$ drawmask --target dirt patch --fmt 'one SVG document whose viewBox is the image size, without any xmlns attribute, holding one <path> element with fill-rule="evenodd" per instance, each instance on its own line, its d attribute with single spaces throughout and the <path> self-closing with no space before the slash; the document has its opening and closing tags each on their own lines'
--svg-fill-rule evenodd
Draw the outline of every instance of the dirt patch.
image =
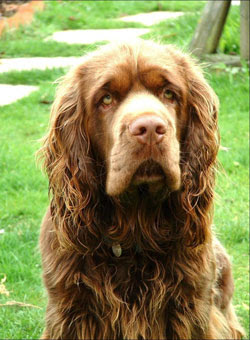
<svg viewBox="0 0 250 340">
<path fill-rule="evenodd" d="M 19 6 L 23 4 L 23 3 L 30 2 L 30 0 L 0 0 L 0 19 L 3 17 L 10 17 L 14 15 L 18 10 Z"/>
<path fill-rule="evenodd" d="M 44 9 L 45 6 L 44 1 L 17 0 L 15 1 L 5 0 L 0 0 L 0 36 L 4 30 L 12 28 L 16 28 L 20 25 L 28 24 L 32 21 L 35 11 Z"/>
</svg>

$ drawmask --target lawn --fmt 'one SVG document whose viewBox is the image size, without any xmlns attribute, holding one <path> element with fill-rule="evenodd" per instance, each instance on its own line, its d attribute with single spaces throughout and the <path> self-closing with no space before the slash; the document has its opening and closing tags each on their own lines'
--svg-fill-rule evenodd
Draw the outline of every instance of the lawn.
<svg viewBox="0 0 250 340">
<path fill-rule="evenodd" d="M 45 134 L 48 124 L 50 104 L 53 100 L 55 86 L 53 82 L 67 71 L 65 69 L 52 69 L 54 70 L 13 72 L 0 74 L 0 83 L 39 85 L 39 90 L 17 102 L 0 108 L 0 222 L 0 338 L 21 339 L 38 339 L 43 329 L 46 297 L 41 280 L 41 267 L 38 246 L 39 226 L 48 203 L 47 180 L 35 163 L 35 153 L 39 146 L 38 139 Z M 248 233 L 248 179 L 249 175 L 248 140 L 249 85 L 246 67 L 242 69 L 228 68 L 220 65 L 213 69 L 209 68 L 205 69 L 207 79 L 219 97 L 220 101 L 220 113 L 219 122 L 221 134 L 221 149 L 219 153 L 220 169 L 217 178 L 214 226 L 215 231 L 228 251 L 232 260 L 235 283 L 234 305 L 244 327 L 248 330 L 249 318 L 249 272 L 248 268 L 249 258 Z M 78 56 L 96 46 L 70 45 L 53 42 L 47 42 L 43 40 L 56 30 L 83 28 L 98 28 L 131 27 L 131 24 L 122 23 L 112 20 L 123 15 L 156 10 L 181 10 L 186 12 L 185 16 L 153 26 L 152 31 L 146 38 L 155 38 L 175 44 L 183 49 L 187 48 L 199 18 L 199 14 L 205 3 L 200 1 L 113 1 L 59 2 L 49 1 L 44 12 L 37 13 L 36 19 L 32 24 L 6 34 L 0 38 L 0 56 L 5 57 L 42 56 Z M 232 7 L 220 44 L 220 51 L 227 52 L 239 52 L 239 7 Z M 13 300 L 15 305 L 1 306 Z M 133 26 L 143 27 L 135 23 Z"/>
</svg>

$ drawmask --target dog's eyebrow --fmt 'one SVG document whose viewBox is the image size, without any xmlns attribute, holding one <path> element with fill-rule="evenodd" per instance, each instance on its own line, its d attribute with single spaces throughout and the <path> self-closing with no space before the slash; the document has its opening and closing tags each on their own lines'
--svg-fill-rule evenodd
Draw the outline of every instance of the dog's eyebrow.
<svg viewBox="0 0 250 340">
<path fill-rule="evenodd" d="M 150 89 L 157 89 L 165 86 L 169 86 L 169 88 L 173 90 L 180 98 L 185 89 L 184 88 L 184 83 L 181 77 L 177 74 L 170 72 L 166 69 L 161 68 L 157 67 L 151 67 L 144 70 L 144 71 L 139 74 L 140 80 L 144 86 Z"/>
<path fill-rule="evenodd" d="M 103 77 L 99 79 L 97 86 L 96 86 L 98 90 L 97 91 L 105 90 L 113 92 L 117 92 L 121 94 L 122 95 L 129 91 L 131 87 L 132 83 L 132 79 L 131 74 L 124 72 L 117 72 L 114 70 L 113 72 L 103 76 Z"/>
<path fill-rule="evenodd" d="M 148 87 L 155 87 L 164 86 L 168 80 L 165 75 L 160 72 L 159 69 L 155 70 L 154 69 L 150 69 L 139 73 L 138 75 L 139 79 L 142 83 Z"/>
<path fill-rule="evenodd" d="M 181 77 L 177 69 L 174 70 L 172 69 L 168 66 L 164 67 L 157 65 L 151 65 L 153 66 L 148 66 L 143 69 L 138 71 L 139 75 L 146 76 L 144 75 L 152 74 L 157 75 L 162 78 L 167 80 L 167 81 L 171 82 L 171 80 Z"/>
<path fill-rule="evenodd" d="M 98 90 L 108 90 L 106 91 L 110 90 L 110 84 L 112 80 L 110 80 L 103 83 L 103 84 L 99 86 Z"/>
</svg>

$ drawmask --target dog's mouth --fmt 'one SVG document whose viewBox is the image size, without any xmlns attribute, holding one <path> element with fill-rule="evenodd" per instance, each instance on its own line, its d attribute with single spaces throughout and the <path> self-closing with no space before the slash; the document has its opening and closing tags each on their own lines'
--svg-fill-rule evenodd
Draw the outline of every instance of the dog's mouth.
<svg viewBox="0 0 250 340">
<path fill-rule="evenodd" d="M 139 185 L 145 183 L 161 182 L 165 180 L 165 174 L 160 164 L 150 159 L 142 163 L 138 168 L 132 178 L 131 184 L 135 185 Z"/>
<path fill-rule="evenodd" d="M 142 188 L 147 188 L 147 191 L 151 193 L 158 193 L 163 190 L 170 192 L 178 190 L 180 187 L 181 182 L 180 169 L 178 161 L 178 155 L 176 156 L 176 160 L 172 157 L 158 157 L 156 156 L 145 159 L 142 155 L 138 155 L 138 159 L 127 159 L 127 161 L 121 162 L 123 166 L 119 165 L 119 163 L 114 161 L 111 164 L 111 169 L 108 169 L 107 173 L 106 188 L 106 192 L 111 196 L 117 196 L 127 192 L 136 192 Z M 144 158 L 141 162 L 140 158 Z"/>
</svg>

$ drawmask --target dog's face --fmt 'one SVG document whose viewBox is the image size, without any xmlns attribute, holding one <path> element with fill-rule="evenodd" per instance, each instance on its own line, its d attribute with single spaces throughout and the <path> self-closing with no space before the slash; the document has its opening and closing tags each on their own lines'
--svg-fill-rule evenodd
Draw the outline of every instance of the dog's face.
<svg viewBox="0 0 250 340">
<path fill-rule="evenodd" d="M 44 165 L 49 177 L 49 184 L 53 197 L 53 205 L 56 216 L 62 216 L 63 226 L 66 219 L 71 215 L 74 226 L 78 220 L 87 225 L 97 226 L 103 214 L 104 201 L 118 209 L 141 203 L 140 211 L 146 216 L 148 207 L 159 201 L 169 204 L 169 208 L 178 212 L 170 218 L 178 217 L 178 224 L 181 220 L 186 225 L 182 228 L 187 244 L 194 246 L 202 243 L 205 239 L 206 226 L 211 224 L 208 212 L 212 206 L 215 171 L 214 167 L 219 143 L 217 121 L 217 97 L 204 78 L 200 69 L 189 56 L 171 47 L 140 40 L 133 43 L 123 43 L 104 47 L 93 53 L 86 56 L 79 65 L 66 75 L 58 88 L 51 114 L 51 127 L 41 150 L 45 158 Z M 114 199 L 108 200 L 103 195 L 104 189 Z M 72 231 L 68 227 L 68 233 L 72 236 Z M 100 213 L 95 209 L 100 206 Z M 95 218 L 99 220 L 94 223 Z"/>
<path fill-rule="evenodd" d="M 105 185 L 107 195 L 116 196 L 143 188 L 140 192 L 160 193 L 184 192 L 179 201 L 188 203 L 188 212 L 195 205 L 198 195 L 208 188 L 213 188 L 213 168 L 218 148 L 217 113 L 217 98 L 205 80 L 200 70 L 188 56 L 169 46 L 165 46 L 141 40 L 132 43 L 124 43 L 106 46 L 85 57 L 81 64 L 69 73 L 59 87 L 52 110 L 50 131 L 46 140 L 44 149 L 46 161 L 45 166 L 49 175 L 51 189 L 80 193 L 77 197 L 84 200 L 84 204 Z M 190 195 L 194 201 L 182 199 Z"/>
<path fill-rule="evenodd" d="M 179 190 L 181 183 L 180 158 L 180 143 L 187 118 L 185 91 L 185 80 L 181 74 L 175 56 L 158 46 L 159 51 L 150 50 L 148 44 L 142 44 L 138 49 L 123 48 L 111 52 L 119 54 L 115 57 L 108 50 L 89 61 L 89 69 L 95 74 L 90 75 L 89 92 L 84 96 L 89 99 L 87 106 L 87 129 L 91 137 L 92 145 L 105 164 L 106 170 L 106 193 L 112 196 L 118 195 L 131 188 L 146 183 L 151 191 L 156 191 L 164 186 L 169 192 Z M 102 66 L 101 70 L 96 71 L 90 65 L 98 61 Z M 156 53 L 160 58 L 156 60 Z"/>
</svg>

